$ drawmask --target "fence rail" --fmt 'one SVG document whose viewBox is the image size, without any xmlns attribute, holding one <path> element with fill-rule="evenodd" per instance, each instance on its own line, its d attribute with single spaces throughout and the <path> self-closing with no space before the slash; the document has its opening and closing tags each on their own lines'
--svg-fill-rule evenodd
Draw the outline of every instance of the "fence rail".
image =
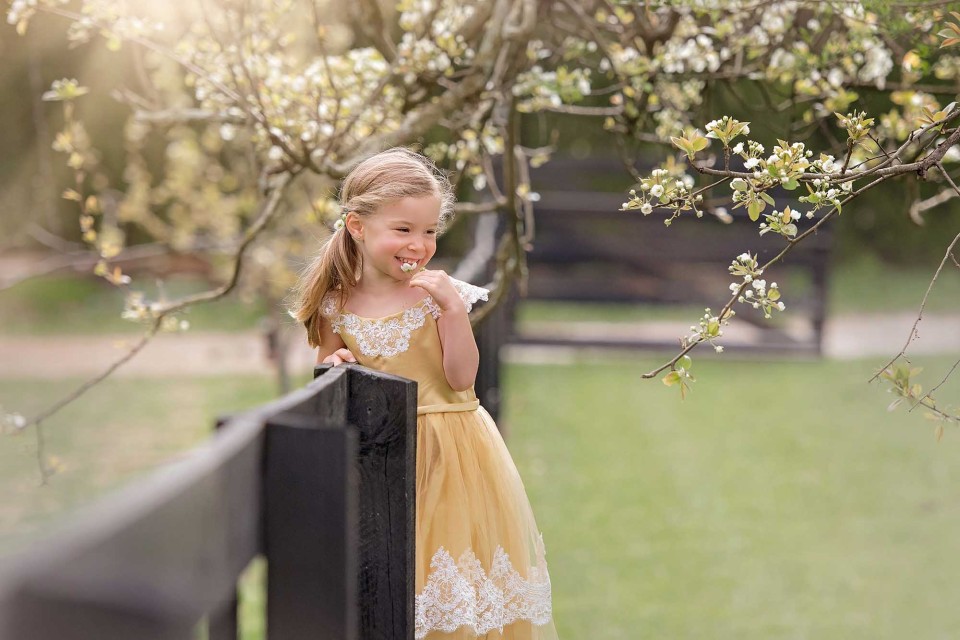
<svg viewBox="0 0 960 640">
<path fill-rule="evenodd" d="M 0 637 L 4 640 L 161 640 L 189 638 L 200 621 L 206 617 L 211 640 L 237 639 L 237 580 L 253 558 L 262 553 L 267 558 L 267 636 L 268 640 L 413 638 L 416 383 L 356 366 L 317 367 L 317 379 L 286 397 L 224 420 L 216 435 L 185 457 L 91 506 L 49 538 L 6 560 L 0 568 Z"/>
</svg>

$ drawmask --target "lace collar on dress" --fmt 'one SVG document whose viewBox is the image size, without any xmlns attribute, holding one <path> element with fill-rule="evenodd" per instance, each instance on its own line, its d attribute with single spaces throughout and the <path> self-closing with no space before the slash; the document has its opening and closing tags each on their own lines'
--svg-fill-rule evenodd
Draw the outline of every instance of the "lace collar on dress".
<svg viewBox="0 0 960 640">
<path fill-rule="evenodd" d="M 335 294 L 329 292 L 321 304 L 321 314 L 330 319 L 332 331 L 341 335 L 345 331 L 354 338 L 362 354 L 371 357 L 393 357 L 408 350 L 411 333 L 424 325 L 428 314 L 435 319 L 440 319 L 441 311 L 439 306 L 429 294 L 413 306 L 403 311 L 379 318 L 366 318 L 347 311 L 337 312 L 337 300 Z M 468 312 L 477 301 L 488 299 L 488 290 L 451 277 L 451 279 Z"/>
</svg>

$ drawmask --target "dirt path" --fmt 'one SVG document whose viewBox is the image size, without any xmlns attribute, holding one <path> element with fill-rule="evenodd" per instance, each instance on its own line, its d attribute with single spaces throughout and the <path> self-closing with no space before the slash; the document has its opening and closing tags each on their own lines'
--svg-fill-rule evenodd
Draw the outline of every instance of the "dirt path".
<svg viewBox="0 0 960 640">
<path fill-rule="evenodd" d="M 139 354 L 119 370 L 116 375 L 133 376 L 264 374 L 272 371 L 264 338 L 258 332 L 216 333 L 189 332 L 158 336 Z M 0 336 L 0 378 L 51 378 L 91 376 L 105 369 L 138 339 L 136 335 L 116 336 Z M 894 356 L 902 347 L 916 316 L 907 313 L 892 315 L 856 315 L 835 317 L 827 323 L 825 338 L 825 352 L 828 357 L 846 359 L 875 356 Z M 960 353 L 960 314 L 926 316 L 918 326 L 919 338 L 909 348 L 913 355 Z M 651 323 L 627 325 L 616 323 L 590 329 L 658 337 L 668 341 L 677 336 L 677 323 Z M 519 362 L 553 362 L 571 353 L 569 349 L 510 346 L 505 353 L 505 360 Z M 291 371 L 308 371 L 314 362 L 314 353 L 295 335 L 290 360 Z M 590 353 L 580 351 L 575 355 L 589 357 Z"/>
</svg>

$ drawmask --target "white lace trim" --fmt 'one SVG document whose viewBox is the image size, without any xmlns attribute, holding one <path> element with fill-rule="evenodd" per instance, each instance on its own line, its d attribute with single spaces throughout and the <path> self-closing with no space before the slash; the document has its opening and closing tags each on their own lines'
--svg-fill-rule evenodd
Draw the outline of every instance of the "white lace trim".
<svg viewBox="0 0 960 640">
<path fill-rule="evenodd" d="M 489 290 L 454 278 L 450 279 L 464 303 L 467 311 L 471 311 L 473 304 L 480 300 L 487 301 L 488 299 Z"/>
<path fill-rule="evenodd" d="M 374 357 L 392 357 L 408 350 L 411 333 L 424 325 L 428 313 L 436 319 L 440 317 L 440 308 L 429 295 L 419 303 L 399 315 L 383 319 L 366 319 L 350 313 L 342 313 L 330 323 L 334 333 L 340 333 L 345 329 L 356 341 L 359 349 L 364 355 Z"/>
<path fill-rule="evenodd" d="M 431 572 L 422 593 L 415 597 L 415 639 L 421 640 L 430 632 L 436 630 L 449 633 L 466 626 L 479 636 L 496 629 L 502 633 L 505 626 L 520 620 L 528 620 L 537 625 L 547 624 L 552 618 L 551 586 L 546 564 L 542 535 L 538 541 L 536 566 L 530 566 L 528 579 L 523 579 L 513 566 L 507 553 L 498 545 L 488 576 L 471 548 L 464 551 L 456 563 L 449 552 L 441 546 L 431 560 Z"/>
<path fill-rule="evenodd" d="M 428 314 L 437 319 L 442 315 L 439 305 L 428 295 L 422 301 L 401 314 L 379 319 L 367 319 L 345 311 L 336 316 L 336 296 L 331 293 L 325 297 L 321 306 L 321 312 L 331 319 L 331 327 L 334 333 L 340 333 L 344 330 L 354 338 L 362 354 L 372 357 L 393 357 L 408 350 L 411 333 L 423 326 Z M 477 300 L 488 300 L 489 290 L 452 278 L 450 279 L 464 303 L 466 310 L 470 311 Z"/>
</svg>

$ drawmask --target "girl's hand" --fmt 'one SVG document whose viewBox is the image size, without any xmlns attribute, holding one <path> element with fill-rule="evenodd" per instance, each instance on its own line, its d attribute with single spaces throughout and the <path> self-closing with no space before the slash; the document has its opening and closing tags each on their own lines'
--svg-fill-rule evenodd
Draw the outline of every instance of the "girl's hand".
<svg viewBox="0 0 960 640">
<path fill-rule="evenodd" d="M 409 282 L 410 286 L 420 287 L 430 294 L 434 300 L 440 307 L 442 311 L 447 312 L 459 309 L 466 310 L 462 301 L 448 274 L 441 270 L 422 270 L 413 276 Z"/>
<path fill-rule="evenodd" d="M 346 348 L 338 349 L 332 354 L 323 359 L 322 364 L 331 364 L 337 366 L 345 362 L 352 363 L 356 363 L 357 361 L 354 355 Z"/>
</svg>

